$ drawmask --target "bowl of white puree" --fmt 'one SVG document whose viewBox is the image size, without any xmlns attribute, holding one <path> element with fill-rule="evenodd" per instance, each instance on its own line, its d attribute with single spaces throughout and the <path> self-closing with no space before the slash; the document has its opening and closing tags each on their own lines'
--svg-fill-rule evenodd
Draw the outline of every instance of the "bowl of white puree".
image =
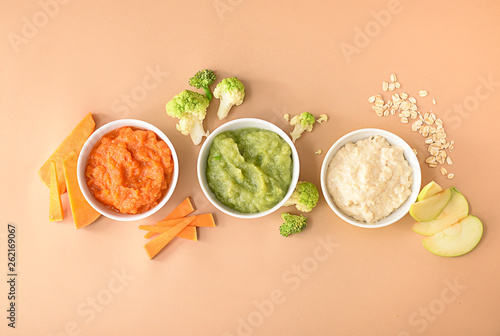
<svg viewBox="0 0 500 336">
<path fill-rule="evenodd" d="M 421 172 L 418 160 L 412 149 L 403 139 L 392 133 L 381 129 L 368 128 L 354 131 L 343 136 L 334 143 L 325 156 L 321 170 L 321 186 L 323 194 L 329 206 L 341 219 L 355 226 L 366 228 L 377 228 L 386 226 L 396 222 L 408 213 L 411 204 L 415 202 L 419 192 L 421 183 Z"/>
</svg>

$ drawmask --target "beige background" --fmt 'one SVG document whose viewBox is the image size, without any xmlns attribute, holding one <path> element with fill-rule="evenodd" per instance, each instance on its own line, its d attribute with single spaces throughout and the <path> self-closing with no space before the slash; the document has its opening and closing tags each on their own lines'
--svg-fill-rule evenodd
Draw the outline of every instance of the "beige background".
<svg viewBox="0 0 500 336">
<path fill-rule="evenodd" d="M 17 329 L 7 328 L 7 281 L 0 280 L 0 334 L 7 335 L 500 335 L 500 286 L 497 204 L 500 84 L 499 3 L 495 1 L 456 2 L 412 1 L 361 1 L 348 5 L 339 2 L 214 0 L 200 1 L 67 1 L 55 4 L 54 0 L 28 1 L 1 0 L 0 119 L 2 139 L 0 146 L 1 223 L 0 230 L 1 279 L 6 279 L 6 223 L 16 223 L 18 244 Z M 422 164 L 423 183 L 435 180 L 444 186 L 456 186 L 470 200 L 471 212 L 481 218 L 486 229 L 482 241 L 472 253 L 458 258 L 442 258 L 429 253 L 421 244 L 422 237 L 412 231 L 409 215 L 390 227 L 373 230 L 356 228 L 338 219 L 323 199 L 309 216 L 309 227 L 302 234 L 285 238 L 279 236 L 279 212 L 258 220 L 236 220 L 215 210 L 204 197 L 197 181 L 195 166 L 199 148 L 175 130 L 175 120 L 165 115 L 164 104 L 175 94 L 188 87 L 187 79 L 202 67 L 215 69 L 219 78 L 236 75 L 246 84 L 247 96 L 243 105 L 233 110 L 227 120 L 242 117 L 259 117 L 290 131 L 281 115 L 306 111 L 329 114 L 331 120 L 299 139 L 297 146 L 301 160 L 301 178 L 318 184 L 323 155 L 312 154 L 320 147 L 325 152 L 336 139 L 354 129 L 377 126 L 395 133 L 419 150 L 421 164 L 425 159 L 424 139 L 394 118 L 377 118 L 366 98 L 381 91 L 381 84 L 393 71 L 411 96 L 425 88 L 431 95 L 418 101 L 422 111 L 432 110 L 444 120 L 450 138 L 456 141 L 451 170 L 457 177 L 449 182 L 436 170 Z M 138 118 L 154 124 L 168 134 L 178 151 L 181 168 L 180 180 L 171 201 L 155 216 L 139 222 L 123 223 L 101 218 L 89 228 L 75 231 L 65 195 L 66 219 L 58 223 L 48 222 L 48 190 L 38 179 L 37 170 L 82 117 L 91 110 L 98 125 L 121 118 Z M 218 227 L 199 229 L 199 242 L 176 239 L 151 262 L 143 251 L 143 233 L 136 226 L 156 222 L 189 194 L 200 212 L 214 212 Z M 210 131 L 222 123 L 215 117 L 217 102 L 210 106 L 205 125 Z"/>
</svg>

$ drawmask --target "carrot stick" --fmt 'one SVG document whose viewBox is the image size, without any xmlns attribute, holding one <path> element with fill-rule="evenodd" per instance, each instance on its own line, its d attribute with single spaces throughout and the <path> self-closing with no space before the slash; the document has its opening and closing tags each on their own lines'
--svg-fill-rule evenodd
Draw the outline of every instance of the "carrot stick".
<svg viewBox="0 0 500 336">
<path fill-rule="evenodd" d="M 191 223 L 195 219 L 192 217 L 188 217 L 173 227 L 169 230 L 161 234 L 144 245 L 144 248 L 149 258 L 152 259 L 179 233 Z"/>
<path fill-rule="evenodd" d="M 51 161 L 50 172 L 50 184 L 49 189 L 50 187 L 49 211 L 49 221 L 61 221 L 64 217 L 64 213 L 61 200 L 61 195 L 59 189 L 59 185 L 56 165 L 54 161 Z"/>
<path fill-rule="evenodd" d="M 191 202 L 190 197 L 188 197 L 183 201 L 171 212 L 162 220 L 175 219 L 182 218 L 190 214 L 195 210 Z"/>
<path fill-rule="evenodd" d="M 197 240 L 196 227 L 187 225 L 187 227 L 180 232 L 177 236 L 183 238 L 193 240 Z M 152 232 L 155 234 L 162 233 L 167 231 L 171 229 L 173 227 L 162 227 L 155 225 L 141 225 L 140 224 L 139 229 L 143 230 L 147 230 L 148 232 Z"/>
<path fill-rule="evenodd" d="M 181 219 L 190 214 L 195 210 L 193 205 L 190 199 L 190 197 L 188 197 L 183 201 L 171 212 L 162 220 L 177 219 Z M 144 238 L 148 239 L 156 235 L 156 232 L 150 231 L 145 234 Z"/>
<path fill-rule="evenodd" d="M 177 233 L 177 237 L 186 239 L 194 241 L 197 241 L 197 231 L 196 227 L 187 226 L 187 227 L 182 230 L 178 235 Z"/>
<path fill-rule="evenodd" d="M 148 231 L 145 235 L 144 238 L 148 239 L 156 235 L 157 233 L 152 231 Z"/>
<path fill-rule="evenodd" d="M 159 222 L 155 225 L 143 225 L 139 226 L 139 229 L 145 230 L 149 231 L 143 236 L 147 239 L 153 237 L 157 233 L 165 232 L 162 230 L 157 230 L 153 227 L 170 227 L 174 226 L 183 220 L 183 218 L 176 219 L 164 220 Z M 215 222 L 211 213 L 204 214 L 196 215 L 191 216 L 196 218 L 189 226 L 192 227 L 215 227 Z"/>
<path fill-rule="evenodd" d="M 158 233 L 162 233 L 170 229 L 172 227 L 160 227 L 156 225 L 140 225 L 138 228 L 141 230 L 152 231 L 150 232 Z"/>
<path fill-rule="evenodd" d="M 204 213 L 206 214 L 195 215 L 191 216 L 196 218 L 195 219 L 189 226 L 205 227 L 215 227 L 215 224 L 212 213 Z M 173 226 L 177 224 L 183 219 L 171 219 L 169 220 L 164 220 L 156 223 L 157 226 Z"/>
<path fill-rule="evenodd" d="M 170 227 L 174 226 L 183 220 L 183 218 L 176 219 L 164 220 L 159 222 L 155 225 L 140 225 L 139 229 L 148 231 L 144 237 L 148 239 L 159 233 L 165 232 L 166 231 L 158 228 L 163 227 Z M 205 214 L 195 215 L 191 216 L 196 218 L 188 227 L 215 227 L 215 222 L 211 213 L 207 213 Z"/>
</svg>

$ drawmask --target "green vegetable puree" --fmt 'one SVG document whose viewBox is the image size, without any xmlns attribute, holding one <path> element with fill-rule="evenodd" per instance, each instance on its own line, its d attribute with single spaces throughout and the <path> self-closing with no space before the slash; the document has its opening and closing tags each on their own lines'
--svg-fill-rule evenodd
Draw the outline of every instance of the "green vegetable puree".
<svg viewBox="0 0 500 336">
<path fill-rule="evenodd" d="M 272 131 L 256 128 L 244 128 L 236 130 L 223 132 L 215 137 L 209 151 L 206 172 L 208 185 L 219 201 L 236 211 L 244 213 L 255 213 L 270 209 L 282 200 L 286 194 L 292 179 L 292 165 L 291 148 L 279 135 Z"/>
</svg>

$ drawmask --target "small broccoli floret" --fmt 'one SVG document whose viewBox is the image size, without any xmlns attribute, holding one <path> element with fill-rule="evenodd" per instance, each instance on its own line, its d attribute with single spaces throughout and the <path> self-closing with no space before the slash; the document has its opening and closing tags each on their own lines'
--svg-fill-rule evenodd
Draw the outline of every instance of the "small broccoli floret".
<svg viewBox="0 0 500 336">
<path fill-rule="evenodd" d="M 245 97 L 245 90 L 243 85 L 239 79 L 234 77 L 224 79 L 219 83 L 218 83 L 213 93 L 215 98 L 220 98 L 220 103 L 219 108 L 217 114 L 220 120 L 224 119 L 228 114 L 232 106 L 234 105 L 238 106 L 241 105 Z"/>
<path fill-rule="evenodd" d="M 297 209 L 302 212 L 309 212 L 316 206 L 319 199 L 319 193 L 317 187 L 312 183 L 304 181 L 299 181 L 295 189 L 290 198 L 285 202 L 283 206 L 295 205 Z"/>
<path fill-rule="evenodd" d="M 173 99 L 166 104 L 166 111 L 169 116 L 180 119 L 176 127 L 183 135 L 190 135 L 194 144 L 197 145 L 201 142 L 203 136 L 208 136 L 208 132 L 205 132 L 203 125 L 203 121 L 206 115 L 206 110 L 209 104 L 208 98 L 201 94 L 188 90 L 184 90 L 173 98 Z"/>
<path fill-rule="evenodd" d="M 209 87 L 216 80 L 216 76 L 214 72 L 214 71 L 206 69 L 204 70 L 198 71 L 194 76 L 189 79 L 189 84 L 194 87 L 198 89 L 203 89 L 207 98 L 208 98 L 210 102 L 212 99 L 212 94 Z"/>
<path fill-rule="evenodd" d="M 292 138 L 292 141 L 295 142 L 301 135 L 304 131 L 306 131 L 311 132 L 313 128 L 315 122 L 315 118 L 311 113 L 307 112 L 304 112 L 299 115 L 293 117 L 290 122 L 290 125 L 295 126 L 293 130 L 290 134 Z"/>
<path fill-rule="evenodd" d="M 302 231 L 306 228 L 307 223 L 307 218 L 302 215 L 294 215 L 287 213 L 282 213 L 281 216 L 284 222 L 280 227 L 280 234 L 285 237 L 287 237 L 291 234 L 298 233 Z"/>
</svg>

